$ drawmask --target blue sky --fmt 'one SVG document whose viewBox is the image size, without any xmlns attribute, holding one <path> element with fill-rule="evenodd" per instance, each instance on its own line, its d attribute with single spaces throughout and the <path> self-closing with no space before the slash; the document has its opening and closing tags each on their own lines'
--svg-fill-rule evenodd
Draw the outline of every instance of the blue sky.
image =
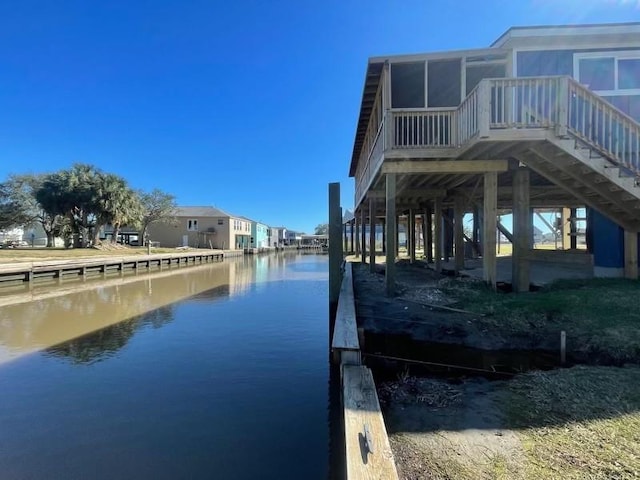
<svg viewBox="0 0 640 480">
<path fill-rule="evenodd" d="M 135 1 L 26 1 L 1 3 L 0 16 L 0 180 L 10 173 L 53 171 L 81 161 L 125 177 L 133 187 L 149 190 L 156 187 L 175 194 L 180 205 L 211 205 L 273 225 L 311 232 L 316 224 L 327 221 L 327 183 L 341 181 L 343 207 L 353 205 L 353 180 L 347 176 L 367 58 L 376 55 L 470 48 L 487 46 L 511 26 L 640 21 L 640 1 L 577 0 L 319 1 Z"/>
</svg>

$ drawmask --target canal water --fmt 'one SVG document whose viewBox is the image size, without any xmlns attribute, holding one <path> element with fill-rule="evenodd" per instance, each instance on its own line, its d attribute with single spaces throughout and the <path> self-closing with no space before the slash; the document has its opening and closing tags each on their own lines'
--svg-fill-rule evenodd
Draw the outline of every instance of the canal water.
<svg viewBox="0 0 640 480">
<path fill-rule="evenodd" d="M 160 273 L 14 290 L 0 295 L 0 479 L 326 479 L 328 474 L 328 257 L 288 253 L 243 258 Z"/>
</svg>

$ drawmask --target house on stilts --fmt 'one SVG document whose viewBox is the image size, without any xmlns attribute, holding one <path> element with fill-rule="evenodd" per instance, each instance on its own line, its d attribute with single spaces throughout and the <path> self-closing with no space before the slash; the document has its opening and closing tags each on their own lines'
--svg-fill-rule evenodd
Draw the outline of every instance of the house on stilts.
<svg viewBox="0 0 640 480">
<path fill-rule="evenodd" d="M 465 267 L 464 243 L 473 243 L 482 257 L 484 281 L 496 286 L 496 237 L 498 213 L 512 212 L 512 284 L 515 291 L 529 290 L 529 263 L 537 258 L 591 262 L 594 275 L 638 278 L 638 237 L 640 218 L 640 23 L 622 24 L 527 27 L 512 27 L 487 48 L 372 58 L 368 61 L 349 174 L 355 179 L 355 214 L 352 223 L 362 235 L 364 225 L 384 224 L 387 290 L 393 292 L 399 216 L 407 216 L 409 257 L 415 258 L 415 218 L 424 218 L 426 256 L 440 270 L 449 238 L 456 271 Z M 533 208 L 562 211 L 562 251 L 548 252 L 532 249 Z M 587 251 L 576 251 L 576 208 L 586 210 Z M 469 237 L 463 230 L 463 215 L 474 213 L 473 235 Z"/>
</svg>

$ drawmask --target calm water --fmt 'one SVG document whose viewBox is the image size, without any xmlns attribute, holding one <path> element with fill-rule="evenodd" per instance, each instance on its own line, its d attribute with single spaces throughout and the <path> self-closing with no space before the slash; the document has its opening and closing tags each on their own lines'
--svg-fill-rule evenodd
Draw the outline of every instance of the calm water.
<svg viewBox="0 0 640 480">
<path fill-rule="evenodd" d="M 185 478 L 240 479 L 327 479 L 328 364 L 327 257 L 289 254 L 254 257 L 130 278 L 114 278 L 98 283 L 78 283 L 0 296 L 0 478 L 180 479 Z M 56 296 L 60 288 L 67 288 L 71 293 Z"/>
</svg>

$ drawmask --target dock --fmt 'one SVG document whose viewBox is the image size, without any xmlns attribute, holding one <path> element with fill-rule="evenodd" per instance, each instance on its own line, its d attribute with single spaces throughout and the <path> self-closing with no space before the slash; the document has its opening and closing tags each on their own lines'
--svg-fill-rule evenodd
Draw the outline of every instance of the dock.
<svg viewBox="0 0 640 480">
<path fill-rule="evenodd" d="M 94 277 L 98 275 L 104 276 L 114 273 L 124 273 L 128 271 L 150 270 L 156 268 L 161 270 L 175 266 L 184 266 L 223 261 L 225 253 L 221 251 L 207 253 L 199 252 L 141 255 L 132 255 L 120 257 L 109 257 L 83 258 L 64 260 L 50 260 L 27 262 L 19 262 L 0 264 L 0 285 L 11 282 L 26 282 L 31 284 L 36 281 L 55 280 L 67 277 Z"/>
<path fill-rule="evenodd" d="M 390 480 L 398 479 L 396 468 L 377 395 L 373 376 L 370 369 L 361 364 L 361 353 L 357 329 L 353 289 L 352 263 L 345 263 L 332 338 L 332 356 L 334 364 L 339 366 L 342 388 L 346 476 L 347 480 L 381 479 Z"/>
</svg>

